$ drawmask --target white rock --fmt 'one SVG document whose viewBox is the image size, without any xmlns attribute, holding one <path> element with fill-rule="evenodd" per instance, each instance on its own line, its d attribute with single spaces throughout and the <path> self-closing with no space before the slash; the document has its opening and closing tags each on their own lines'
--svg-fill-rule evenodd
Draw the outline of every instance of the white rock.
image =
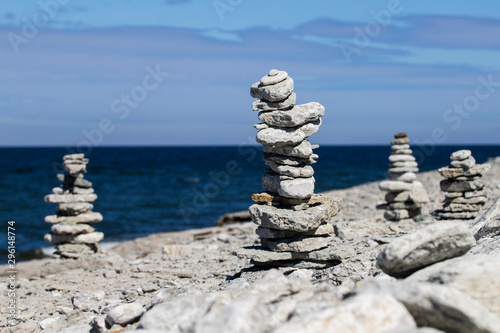
<svg viewBox="0 0 500 333">
<path fill-rule="evenodd" d="M 468 169 L 472 167 L 476 164 L 476 161 L 472 156 L 464 160 L 454 160 L 450 162 L 451 166 L 458 168 Z"/>
<path fill-rule="evenodd" d="M 281 111 L 267 111 L 259 113 L 259 119 L 270 126 L 281 127 L 295 127 L 300 126 L 308 122 L 315 121 L 325 114 L 325 108 L 321 104 L 314 102 L 305 104 L 295 105 L 292 109 Z"/>
<path fill-rule="evenodd" d="M 388 295 L 378 295 L 366 293 L 350 298 L 334 307 L 327 307 L 303 317 L 297 317 L 282 325 L 273 331 L 273 333 L 308 332 L 361 332 L 380 333 L 387 332 L 398 329 L 416 327 L 414 320 L 405 307 L 394 298 Z"/>
<path fill-rule="evenodd" d="M 379 188 L 383 191 L 393 192 L 410 191 L 413 189 L 413 184 L 408 182 L 400 181 L 387 180 L 379 183 Z"/>
<path fill-rule="evenodd" d="M 264 86 L 257 82 L 252 85 L 250 93 L 252 97 L 262 99 L 273 102 L 281 101 L 285 99 L 293 92 L 294 84 L 292 77 L 288 77 L 283 81 L 276 84 Z"/>
<path fill-rule="evenodd" d="M 262 86 L 273 85 L 283 81 L 288 77 L 288 73 L 284 71 L 280 71 L 273 69 L 269 72 L 269 74 L 261 78 L 260 83 Z"/>
<path fill-rule="evenodd" d="M 470 150 L 460 150 L 455 152 L 450 155 L 450 159 L 453 161 L 459 161 L 464 160 L 472 156 Z"/>
<path fill-rule="evenodd" d="M 77 234 L 88 233 L 95 231 L 95 229 L 89 225 L 87 224 L 66 224 L 58 223 L 60 224 L 56 224 L 52 225 L 51 230 L 52 234 L 69 234 L 73 235 Z"/>
<path fill-rule="evenodd" d="M 44 240 L 50 243 L 57 244 L 69 243 L 78 244 L 96 244 L 103 240 L 104 234 L 101 232 L 92 232 L 92 233 L 73 235 L 49 234 L 44 235 Z"/>
<path fill-rule="evenodd" d="M 69 223 L 67 224 L 76 223 L 97 223 L 102 221 L 103 217 L 100 213 L 94 212 L 88 212 L 90 213 L 85 213 L 74 216 L 68 216 L 50 215 L 45 217 L 45 222 L 54 224 L 59 223 Z"/>
<path fill-rule="evenodd" d="M 261 99 L 253 102 L 252 106 L 254 111 L 266 111 L 281 110 L 285 110 L 290 108 L 294 106 L 296 102 L 296 93 L 293 93 L 285 99 L 281 101 L 273 102 L 271 102 Z"/>
<path fill-rule="evenodd" d="M 43 198 L 45 202 L 54 203 L 66 203 L 87 202 L 92 202 L 96 200 L 97 200 L 97 195 L 92 193 L 93 194 L 61 194 L 63 195 L 53 194 L 47 195 Z"/>
<path fill-rule="evenodd" d="M 430 199 L 422 183 L 418 181 L 414 181 L 413 183 L 413 187 L 409 194 L 409 199 L 414 202 L 417 203 L 425 203 L 430 202 Z"/>
<path fill-rule="evenodd" d="M 307 140 L 303 140 L 300 144 L 293 146 L 273 146 L 263 145 L 262 147 L 264 152 L 286 156 L 304 158 L 309 158 L 313 153 L 313 149 L 311 143 Z"/>
<path fill-rule="evenodd" d="M 262 179 L 262 185 L 266 191 L 279 194 L 279 195 L 284 197 L 289 198 L 305 199 L 311 197 L 314 192 L 314 177 L 306 178 L 300 178 L 285 180 L 280 180 L 280 175 L 276 174 L 265 174 Z"/>
<path fill-rule="evenodd" d="M 131 303 L 127 304 L 122 304 L 108 312 L 105 319 L 106 324 L 110 329 L 114 324 L 118 324 L 124 326 L 128 324 L 133 323 L 139 320 L 142 315 L 145 311 L 142 305 L 138 303 Z"/>
<path fill-rule="evenodd" d="M 416 158 L 411 155 L 390 155 L 389 157 L 389 161 L 392 162 L 403 162 L 407 161 L 410 162 L 414 162 Z"/>
<path fill-rule="evenodd" d="M 314 169 L 309 165 L 298 167 L 286 165 L 281 165 L 271 161 L 264 162 L 275 172 L 281 175 L 287 176 L 295 178 L 307 178 L 312 177 L 314 173 Z"/>
<path fill-rule="evenodd" d="M 391 174 L 390 177 L 391 180 L 395 180 L 400 181 L 412 183 L 415 179 L 416 181 L 416 174 L 413 172 L 406 172 L 408 173 L 398 174 Z"/>
<path fill-rule="evenodd" d="M 409 234 L 400 237 L 391 242 L 377 257 L 377 265 L 386 273 L 393 276 L 405 276 L 410 274 L 417 270 L 434 263 L 465 254 L 475 243 L 475 241 L 466 225 L 455 222 L 437 222 L 429 225 L 423 228 L 415 230 Z"/>
</svg>

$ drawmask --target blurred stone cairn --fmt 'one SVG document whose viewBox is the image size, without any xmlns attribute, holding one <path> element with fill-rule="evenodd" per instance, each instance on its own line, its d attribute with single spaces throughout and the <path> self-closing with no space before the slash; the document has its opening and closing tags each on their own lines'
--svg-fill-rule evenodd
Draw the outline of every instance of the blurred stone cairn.
<svg viewBox="0 0 500 333">
<path fill-rule="evenodd" d="M 385 202 L 379 203 L 376 208 L 386 210 L 384 216 L 387 220 L 398 221 L 403 219 L 414 218 L 422 213 L 421 209 L 425 203 L 430 201 L 429 197 L 421 182 L 416 180 L 416 174 L 419 170 L 418 165 L 410 147 L 410 141 L 405 132 L 393 135 L 395 139 L 391 141 L 391 154 L 389 157 L 389 180 L 383 181 L 379 184 L 379 188 L 383 191 L 388 192 L 385 196 Z"/>
<path fill-rule="evenodd" d="M 46 241 L 56 245 L 56 251 L 54 255 L 67 258 L 77 258 L 83 255 L 94 253 L 98 251 L 97 244 L 103 239 L 104 235 L 102 232 L 95 232 L 95 229 L 90 224 L 100 222 L 104 219 L 101 214 L 93 211 L 93 202 L 97 199 L 97 195 L 95 194 L 90 181 L 83 179 L 83 174 L 86 173 L 86 166 L 88 159 L 84 158 L 84 154 L 72 154 L 63 156 L 63 167 L 67 174 L 57 174 L 58 180 L 62 182 L 61 186 L 53 189 L 51 194 L 45 196 L 45 202 L 54 203 L 58 203 L 58 210 L 56 215 L 50 215 L 45 218 L 45 222 L 53 224 L 51 228 L 51 232 L 43 237 Z"/>
<path fill-rule="evenodd" d="M 466 220 L 475 218 L 479 210 L 483 207 L 487 200 L 487 194 L 485 189 L 485 185 L 481 178 L 483 174 L 490 170 L 491 164 L 476 164 L 475 160 L 472 156 L 470 150 L 460 150 L 450 154 L 451 166 L 440 168 L 438 171 L 445 179 L 440 182 L 441 191 L 444 191 L 445 198 L 443 202 L 443 209 L 431 213 L 440 219 Z"/>
<path fill-rule="evenodd" d="M 273 69 L 258 82 L 251 86 L 251 96 L 260 100 L 253 102 L 253 111 L 260 111 L 258 117 L 262 122 L 254 126 L 258 131 L 256 141 L 262 144 L 264 153 L 263 158 L 268 167 L 262 179 L 262 185 L 266 192 L 252 194 L 252 200 L 257 203 L 249 208 L 252 221 L 259 226 L 256 231 L 260 238 L 262 245 L 238 249 L 232 252 L 242 258 L 247 258 L 256 266 L 284 266 L 298 268 L 322 268 L 339 264 L 342 255 L 336 248 L 331 246 L 336 240 L 333 235 L 334 229 L 327 221 L 340 210 L 342 200 L 332 198 L 314 193 L 314 171 L 312 167 L 318 157 L 313 151 L 318 145 L 311 145 L 307 138 L 318 131 L 325 109 L 321 104 L 314 102 L 295 106 L 296 95 L 293 91 L 294 85 L 293 79 L 286 72 Z"/>
</svg>

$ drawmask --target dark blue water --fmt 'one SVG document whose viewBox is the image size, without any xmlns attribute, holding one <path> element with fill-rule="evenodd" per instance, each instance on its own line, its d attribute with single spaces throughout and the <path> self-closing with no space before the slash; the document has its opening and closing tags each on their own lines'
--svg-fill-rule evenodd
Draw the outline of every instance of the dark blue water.
<svg viewBox="0 0 500 333">
<path fill-rule="evenodd" d="M 247 209 L 251 203 L 251 193 L 263 191 L 259 183 L 265 167 L 262 161 L 260 147 L 247 146 L 243 147 L 124 147 L 94 148 L 88 156 L 90 160 L 85 178 L 91 181 L 98 196 L 94 210 L 103 214 L 104 222 L 95 225 L 96 229 L 105 233 L 105 241 L 123 240 L 158 232 L 211 226 L 224 213 Z M 16 244 L 18 253 L 24 253 L 25 258 L 37 248 L 49 246 L 43 239 L 43 235 L 49 231 L 50 225 L 44 222 L 44 216 L 56 213 L 56 204 L 45 203 L 42 198 L 59 184 L 52 166 L 53 162 L 60 163 L 63 155 L 69 153 L 66 148 L 0 148 L 0 228 L 1 254 L 5 255 L 7 247 L 7 222 L 13 219 L 16 223 Z M 316 192 L 348 187 L 385 178 L 390 147 L 386 146 L 323 146 L 316 150 L 320 157 L 315 166 Z M 491 157 L 500 155 L 500 146 L 467 146 L 412 147 L 423 171 L 431 170 L 449 164 L 449 154 L 458 149 L 471 149 L 476 160 L 481 163 Z"/>
</svg>

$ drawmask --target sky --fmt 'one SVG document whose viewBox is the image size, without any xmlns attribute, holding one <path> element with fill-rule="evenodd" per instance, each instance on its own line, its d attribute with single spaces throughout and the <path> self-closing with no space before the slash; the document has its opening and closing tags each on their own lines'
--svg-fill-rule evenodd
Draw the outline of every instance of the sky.
<svg viewBox="0 0 500 333">
<path fill-rule="evenodd" d="M 324 105 L 326 110 L 322 127 L 311 139 L 312 143 L 339 145 L 360 144 L 389 144 L 394 133 L 406 131 L 414 144 L 500 144 L 500 4 L 499 0 L 463 1 L 360 0 L 356 1 L 224 0 L 111 0 L 105 1 L 49 0 L 3 1 L 0 20 L 0 146 L 39 146 L 226 145 L 255 144 L 257 116 L 251 106 L 250 86 L 273 68 L 287 71 L 294 80 L 298 104 L 315 101 Z"/>
</svg>

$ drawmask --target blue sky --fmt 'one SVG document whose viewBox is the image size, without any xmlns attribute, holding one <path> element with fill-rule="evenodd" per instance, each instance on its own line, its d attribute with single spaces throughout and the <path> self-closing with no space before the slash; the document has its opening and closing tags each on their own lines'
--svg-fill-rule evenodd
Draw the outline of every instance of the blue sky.
<svg viewBox="0 0 500 333">
<path fill-rule="evenodd" d="M 298 104 L 317 101 L 326 107 L 321 130 L 310 139 L 316 144 L 388 144 L 393 133 L 406 130 L 413 142 L 442 144 L 473 143 L 500 144 L 500 1 L 416 1 L 406 0 L 372 1 L 199 0 L 126 1 L 26 0 L 4 2 L 0 14 L 0 146 L 59 145 L 235 145 L 254 142 L 257 113 L 251 110 L 250 86 L 273 68 L 285 70 L 294 78 Z"/>
</svg>

